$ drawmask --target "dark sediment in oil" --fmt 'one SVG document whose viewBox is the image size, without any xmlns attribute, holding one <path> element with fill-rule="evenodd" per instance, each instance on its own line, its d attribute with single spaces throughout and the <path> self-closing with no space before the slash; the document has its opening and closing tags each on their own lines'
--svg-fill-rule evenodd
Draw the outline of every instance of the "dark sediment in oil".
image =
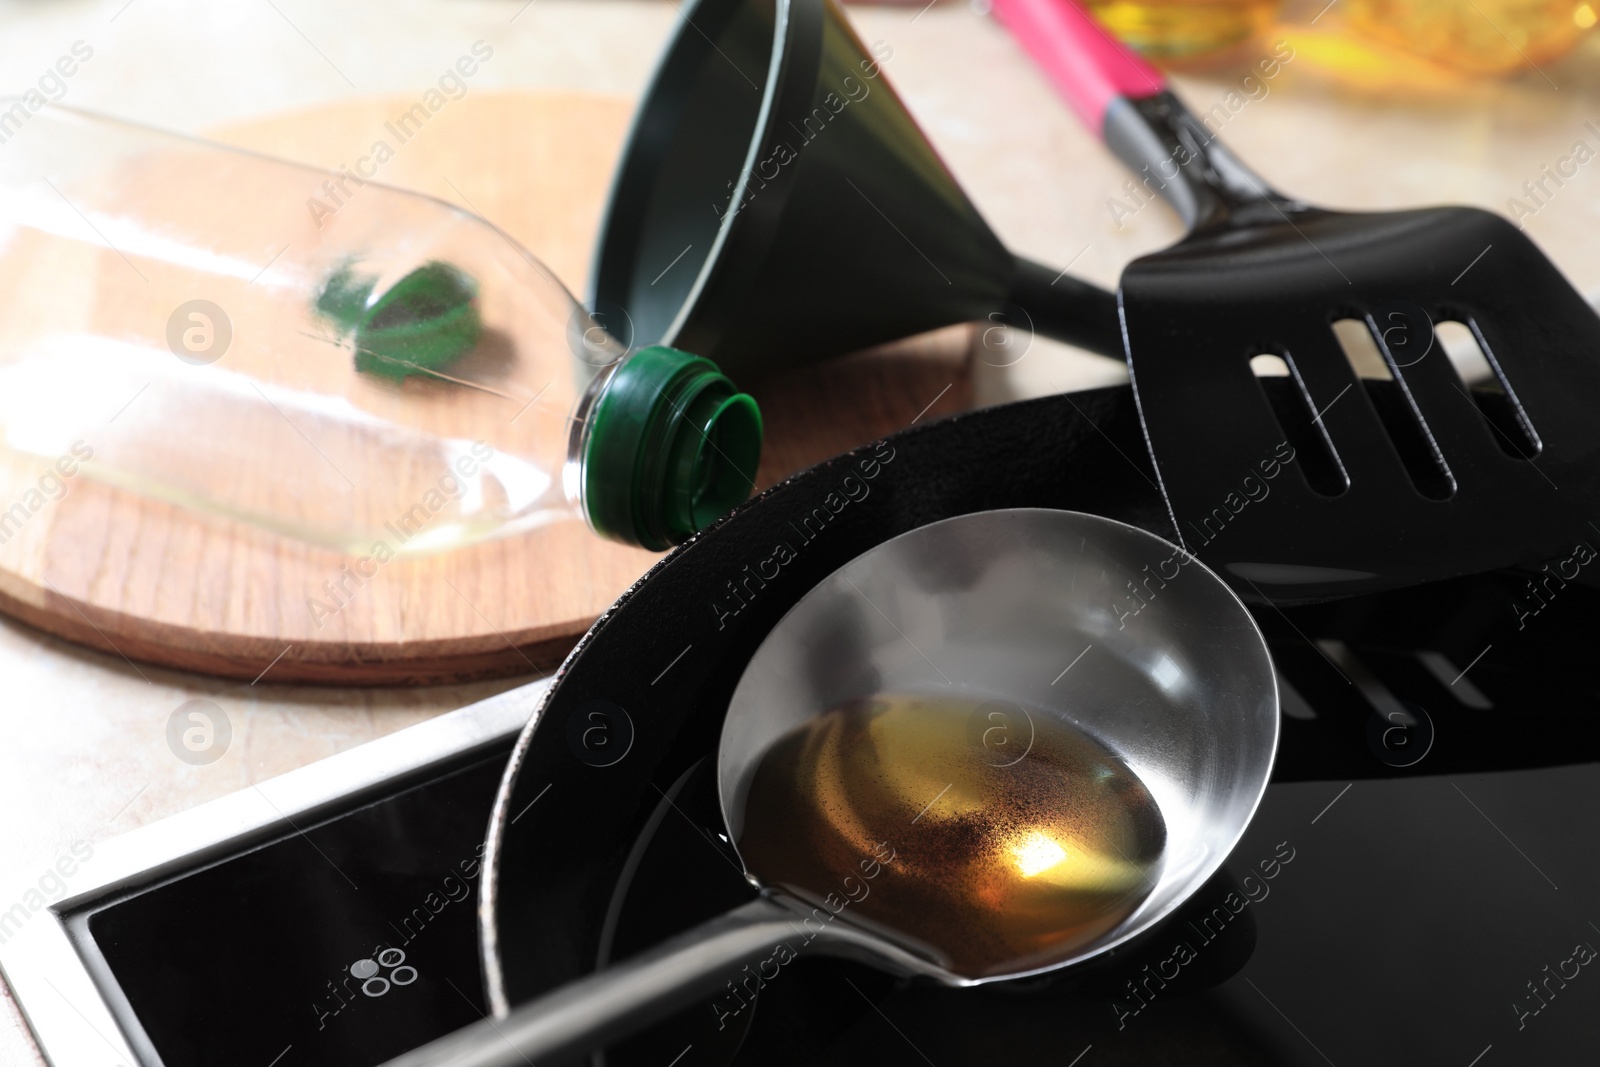
<svg viewBox="0 0 1600 1067">
<path fill-rule="evenodd" d="M 1047 966 L 1109 932 L 1135 909 L 1155 885 L 1166 835 L 1159 808 L 1145 785 L 1124 762 L 1093 738 L 1048 712 L 966 698 L 887 694 L 856 700 L 822 714 L 778 741 L 763 756 L 749 789 L 738 847 L 751 874 L 814 902 L 847 900 L 848 918 L 891 931 L 914 945 L 932 949 L 947 969 L 971 978 Z M 863 861 L 889 854 L 895 858 L 863 881 Z"/>
</svg>

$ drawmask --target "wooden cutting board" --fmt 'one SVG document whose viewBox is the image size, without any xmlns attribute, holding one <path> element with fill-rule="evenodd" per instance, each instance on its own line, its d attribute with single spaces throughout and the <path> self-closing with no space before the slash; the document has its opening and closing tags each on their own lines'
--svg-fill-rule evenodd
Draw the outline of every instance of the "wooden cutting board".
<svg viewBox="0 0 1600 1067">
<path fill-rule="evenodd" d="M 599 540 L 574 523 L 553 538 L 549 529 L 387 564 L 335 617 L 318 620 L 305 601 L 351 560 L 338 552 L 250 525 L 146 498 L 89 478 L 73 478 L 66 496 L 35 514 L 20 534 L 0 545 L 0 609 L 57 635 L 133 660 L 231 677 L 360 685 L 434 683 L 530 672 L 556 664 L 602 610 L 659 558 L 655 554 Z M 576 293 L 582 292 L 610 178 L 633 109 L 629 100 L 581 94 L 482 92 L 454 101 L 385 167 L 383 181 L 474 208 L 534 252 Z M 760 401 L 769 430 L 757 485 L 763 488 L 812 463 L 905 426 L 971 406 L 971 330 L 962 327 L 745 385 Z M 366 153 L 376 130 L 415 101 L 398 97 L 346 102 L 212 131 L 217 140 L 332 169 Z M 43 465 L 11 456 L 1 461 L 8 487 L 36 482 Z M 227 218 L 227 205 L 195 205 Z"/>
</svg>

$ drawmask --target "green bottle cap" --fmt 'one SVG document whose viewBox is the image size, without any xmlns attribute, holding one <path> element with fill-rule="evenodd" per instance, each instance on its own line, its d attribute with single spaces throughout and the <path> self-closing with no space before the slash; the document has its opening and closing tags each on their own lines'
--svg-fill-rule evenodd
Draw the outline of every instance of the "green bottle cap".
<svg viewBox="0 0 1600 1067">
<path fill-rule="evenodd" d="M 642 349 L 614 370 L 591 410 L 582 460 L 583 497 L 590 525 L 600 534 L 658 551 L 678 544 L 747 498 L 753 485 L 761 450 L 763 426 L 759 408 L 708 360 L 663 345 Z"/>
</svg>

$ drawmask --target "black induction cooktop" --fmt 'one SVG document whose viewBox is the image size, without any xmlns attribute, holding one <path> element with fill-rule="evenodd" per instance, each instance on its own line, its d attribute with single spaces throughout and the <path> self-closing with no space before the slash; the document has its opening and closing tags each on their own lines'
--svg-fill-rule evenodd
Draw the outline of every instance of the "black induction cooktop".
<svg viewBox="0 0 1600 1067">
<path fill-rule="evenodd" d="M 710 1014 L 666 1024 L 612 1054 L 611 1063 L 976 1064 L 1036 1061 L 1066 1064 L 1582 1063 L 1594 1040 L 1600 985 L 1589 966 L 1600 943 L 1600 861 L 1583 814 L 1600 808 L 1600 764 L 1438 775 L 1464 740 L 1422 725 L 1469 712 L 1508 735 L 1557 729 L 1560 720 L 1496 723 L 1496 690 L 1519 681 L 1501 671 L 1469 685 L 1464 700 L 1424 661 L 1294 638 L 1286 617 L 1267 627 L 1285 683 L 1285 766 L 1331 724 L 1407 708 L 1367 754 L 1375 771 L 1390 775 L 1407 760 L 1409 776 L 1277 782 L 1223 872 L 1187 908 L 1111 966 L 1054 980 L 963 992 L 897 982 L 850 964 L 802 959 L 769 988 L 733 1042 L 717 1041 Z M 510 744 L 509 734 L 394 781 L 391 788 L 137 890 L 107 897 L 69 918 L 125 1001 L 117 1022 L 139 1036 L 140 1062 L 190 1065 L 374 1065 L 483 1016 L 475 907 L 485 826 Z M 685 882 L 736 899 L 743 888 L 720 852 L 714 786 L 699 774 L 652 826 L 635 894 L 669 900 Z M 658 936 L 671 932 L 670 914 L 655 917 Z"/>
<path fill-rule="evenodd" d="M 478 970 L 475 903 L 487 811 L 505 762 L 503 750 L 476 756 L 418 784 L 169 882 L 104 904 L 85 915 L 87 930 L 165 1067 L 210 1067 L 219 1063 L 268 1062 L 281 1051 L 279 1065 L 376 1063 L 483 1016 L 484 1006 Z"/>
</svg>

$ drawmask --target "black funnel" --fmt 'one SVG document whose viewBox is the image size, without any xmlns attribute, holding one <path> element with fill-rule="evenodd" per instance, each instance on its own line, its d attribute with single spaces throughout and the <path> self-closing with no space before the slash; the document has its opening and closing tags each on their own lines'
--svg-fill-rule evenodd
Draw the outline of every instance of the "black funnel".
<svg viewBox="0 0 1600 1067">
<path fill-rule="evenodd" d="M 880 68 L 893 49 L 863 46 L 833 0 L 698 0 L 684 5 L 683 16 L 633 126 L 614 185 L 596 259 L 592 297 L 598 319 L 631 345 L 664 343 L 706 356 L 739 380 L 960 322 L 1003 316 L 1008 323 L 1121 358 L 1122 348 L 1114 296 L 1011 254 L 992 232 L 914 122 Z"/>
</svg>

